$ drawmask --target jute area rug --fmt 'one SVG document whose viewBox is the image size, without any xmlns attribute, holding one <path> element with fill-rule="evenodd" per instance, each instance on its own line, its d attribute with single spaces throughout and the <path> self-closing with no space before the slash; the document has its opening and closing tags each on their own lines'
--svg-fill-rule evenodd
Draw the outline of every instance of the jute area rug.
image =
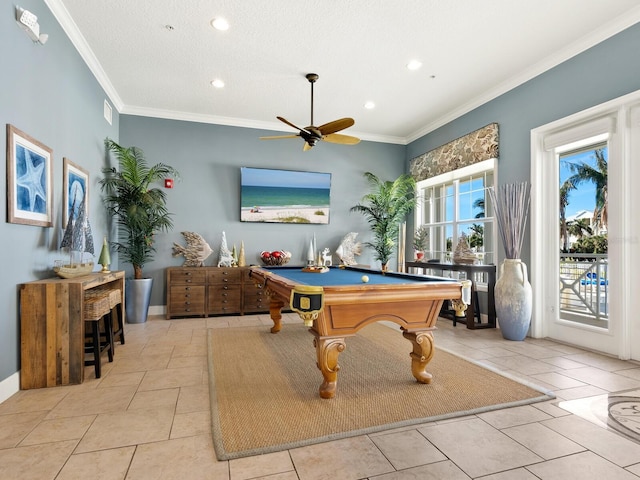
<svg viewBox="0 0 640 480">
<path fill-rule="evenodd" d="M 431 385 L 417 383 L 411 373 L 409 353 L 412 345 L 398 332 L 382 324 L 369 325 L 353 337 L 346 337 L 346 349 L 340 354 L 337 393 L 335 399 L 321 399 L 317 393 L 323 377 L 317 368 L 312 336 L 302 324 L 285 324 L 279 334 L 270 334 L 268 326 L 208 330 L 209 377 L 213 441 L 218 459 L 225 460 L 283 450 L 316 443 L 398 427 L 546 400 L 554 397 L 532 386 L 525 385 L 438 348 L 426 370 L 434 375 Z"/>
</svg>

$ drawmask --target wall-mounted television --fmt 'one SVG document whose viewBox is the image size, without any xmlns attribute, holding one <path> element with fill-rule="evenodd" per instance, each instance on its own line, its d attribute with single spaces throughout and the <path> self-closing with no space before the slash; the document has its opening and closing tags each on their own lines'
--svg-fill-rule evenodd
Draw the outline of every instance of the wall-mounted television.
<svg viewBox="0 0 640 480">
<path fill-rule="evenodd" d="M 268 169 L 262 168 L 241 167 L 241 221 L 248 222 L 319 224 L 329 224 L 331 173 Z"/>
</svg>

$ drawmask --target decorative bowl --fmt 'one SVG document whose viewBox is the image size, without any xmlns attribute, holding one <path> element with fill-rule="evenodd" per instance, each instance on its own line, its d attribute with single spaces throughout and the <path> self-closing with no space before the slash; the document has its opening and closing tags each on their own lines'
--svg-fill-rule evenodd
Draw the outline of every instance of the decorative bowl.
<svg viewBox="0 0 640 480">
<path fill-rule="evenodd" d="M 281 251 L 262 251 L 260 254 L 260 259 L 264 265 L 271 266 L 281 266 L 287 264 L 291 258 L 291 253 L 287 251 L 279 250 Z"/>
</svg>

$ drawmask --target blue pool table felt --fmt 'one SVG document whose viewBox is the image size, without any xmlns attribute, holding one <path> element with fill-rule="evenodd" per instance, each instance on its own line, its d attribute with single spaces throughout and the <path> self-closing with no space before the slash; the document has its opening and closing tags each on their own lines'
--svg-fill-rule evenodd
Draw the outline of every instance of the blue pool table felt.
<svg viewBox="0 0 640 480">
<path fill-rule="evenodd" d="M 378 271 L 351 267 L 345 268 L 331 267 L 328 272 L 323 273 L 309 272 L 302 271 L 302 267 L 261 267 L 298 284 L 314 286 L 337 286 L 361 284 L 361 285 L 372 284 L 370 285 L 381 284 L 395 285 L 403 284 L 427 282 L 448 282 L 453 280 L 438 277 L 413 275 L 409 274 L 389 273 L 383 274 Z M 369 276 L 368 282 L 362 282 L 363 275 Z"/>
</svg>

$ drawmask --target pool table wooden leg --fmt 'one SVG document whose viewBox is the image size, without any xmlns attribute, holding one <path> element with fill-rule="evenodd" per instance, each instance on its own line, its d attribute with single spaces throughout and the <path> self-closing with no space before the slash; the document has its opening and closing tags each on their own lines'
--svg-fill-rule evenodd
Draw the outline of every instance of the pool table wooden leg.
<svg viewBox="0 0 640 480">
<path fill-rule="evenodd" d="M 272 333 L 278 333 L 281 329 L 281 320 L 282 316 L 281 311 L 284 305 L 283 301 L 276 298 L 272 297 L 270 301 L 270 306 L 269 308 L 270 312 L 270 316 L 274 324 L 270 331 Z"/>
<path fill-rule="evenodd" d="M 402 331 L 403 336 L 413 344 L 413 350 L 410 354 L 411 358 L 411 367 L 412 373 L 418 382 L 427 384 L 431 383 L 432 375 L 426 371 L 426 366 L 430 361 L 434 354 L 433 343 L 433 337 L 431 331 L 420 331 L 416 332 Z"/>
<path fill-rule="evenodd" d="M 338 357 L 341 352 L 345 350 L 346 346 L 344 338 L 326 337 L 315 336 L 314 341 L 314 346 L 316 347 L 317 359 L 317 365 L 323 376 L 324 380 L 319 389 L 320 398 L 329 399 L 335 397 L 337 382 L 337 374 L 340 368 L 338 361 Z"/>
</svg>

